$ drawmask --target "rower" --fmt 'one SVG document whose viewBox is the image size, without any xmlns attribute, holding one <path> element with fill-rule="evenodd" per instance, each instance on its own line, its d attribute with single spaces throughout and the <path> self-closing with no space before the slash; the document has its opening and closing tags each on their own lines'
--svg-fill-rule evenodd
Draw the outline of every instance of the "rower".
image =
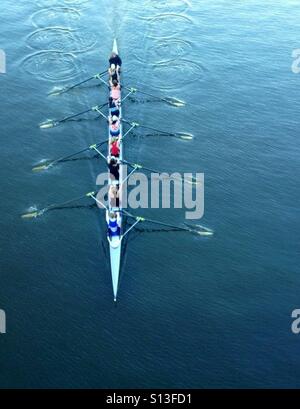
<svg viewBox="0 0 300 409">
<path fill-rule="evenodd" d="M 117 80 L 113 80 L 113 81 L 110 80 L 109 82 L 111 87 L 110 96 L 116 104 L 116 105 L 120 103 L 121 92 L 121 88 Z"/>
<path fill-rule="evenodd" d="M 112 116 L 116 116 L 119 117 L 120 115 L 120 111 L 118 107 L 116 102 L 110 97 L 109 100 L 109 105 L 110 113 Z"/>
<path fill-rule="evenodd" d="M 109 190 L 108 194 L 110 207 L 115 208 L 119 208 L 120 204 L 119 194 L 119 190 L 117 185 L 111 184 L 109 188 Z"/>
<path fill-rule="evenodd" d="M 120 69 L 122 65 L 122 61 L 119 55 L 114 52 L 113 51 L 109 59 L 109 65 L 112 66 L 110 65 L 114 64 L 118 72 L 120 72 Z"/>
<path fill-rule="evenodd" d="M 114 137 L 116 137 L 120 135 L 120 122 L 118 117 L 114 115 L 114 116 L 110 117 L 112 116 L 109 117 L 109 123 L 110 135 Z"/>
<path fill-rule="evenodd" d="M 120 142 L 118 138 L 114 139 L 113 139 L 110 146 L 110 152 L 111 156 L 118 158 L 120 154 Z"/>
<path fill-rule="evenodd" d="M 120 234 L 121 226 L 121 217 L 119 212 L 106 211 L 106 220 L 108 229 L 108 233 L 110 237 L 117 236 L 121 235 Z"/>
<path fill-rule="evenodd" d="M 108 157 L 108 167 L 110 174 L 110 178 L 116 181 L 119 181 L 119 164 L 117 160 L 117 158 L 113 157 Z"/>
<path fill-rule="evenodd" d="M 119 73 L 117 69 L 115 64 L 111 64 L 110 68 L 108 70 L 109 76 L 111 80 L 111 81 L 115 80 L 119 81 Z"/>
</svg>

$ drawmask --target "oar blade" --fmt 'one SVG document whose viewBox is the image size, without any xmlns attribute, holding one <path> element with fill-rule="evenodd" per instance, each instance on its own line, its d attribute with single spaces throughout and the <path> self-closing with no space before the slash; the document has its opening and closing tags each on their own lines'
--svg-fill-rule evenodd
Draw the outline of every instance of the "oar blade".
<svg viewBox="0 0 300 409">
<path fill-rule="evenodd" d="M 198 231 L 197 234 L 199 234 L 201 236 L 212 236 L 214 233 L 211 231 Z"/>
<path fill-rule="evenodd" d="M 34 167 L 32 169 L 33 172 L 39 172 L 45 170 L 46 170 L 50 167 L 50 163 L 43 163 L 45 164 L 41 164 Z"/>
<path fill-rule="evenodd" d="M 137 92 L 138 93 L 154 98 L 156 100 L 168 103 L 170 105 L 177 107 L 181 107 L 186 105 L 186 102 L 177 98 L 173 97 L 163 97 L 158 95 L 154 95 L 151 93 L 146 92 L 135 88 L 126 88 L 133 93 Z"/>
<path fill-rule="evenodd" d="M 193 177 L 188 178 L 184 178 L 183 181 L 186 183 L 193 185 L 199 185 L 203 182 L 199 180 L 196 179 L 198 178 L 191 176 Z"/>
<path fill-rule="evenodd" d="M 47 95 L 50 96 L 54 96 L 59 95 L 64 92 L 65 92 L 65 88 L 57 87 L 55 87 L 54 90 L 50 91 Z"/>
<path fill-rule="evenodd" d="M 207 231 L 213 233 L 213 230 L 205 226 L 199 224 L 195 225 L 199 228 L 204 229 L 202 230 Z"/>
<path fill-rule="evenodd" d="M 176 98 L 172 97 L 167 97 L 163 99 L 170 105 L 177 107 L 182 107 L 186 105 L 186 102 Z"/>
<path fill-rule="evenodd" d="M 31 212 L 25 213 L 21 215 L 21 218 L 25 219 L 34 218 L 38 217 L 39 216 L 39 212 L 37 211 L 33 211 Z"/>
<path fill-rule="evenodd" d="M 174 180 L 178 180 L 180 182 L 186 183 L 192 185 L 197 185 L 200 183 L 194 178 L 190 178 L 190 179 L 178 177 L 172 177 L 172 176 L 170 177 Z"/>
<path fill-rule="evenodd" d="M 180 139 L 185 140 L 190 140 L 194 139 L 194 135 L 190 133 L 184 132 L 177 132 L 172 136 L 174 136 Z"/>
<path fill-rule="evenodd" d="M 67 90 L 66 88 L 62 88 L 62 89 L 53 93 L 47 94 L 53 96 L 57 96 L 62 94 L 68 91 Z"/>
<path fill-rule="evenodd" d="M 201 236 L 211 236 L 215 233 L 214 232 L 213 230 L 202 225 L 197 225 L 186 223 L 184 223 L 190 230 L 193 233 L 197 234 Z"/>
<path fill-rule="evenodd" d="M 50 122 L 46 122 L 42 123 L 39 125 L 40 129 L 44 129 L 51 128 L 55 127 L 57 124 L 57 123 L 53 121 L 48 121 Z"/>
</svg>

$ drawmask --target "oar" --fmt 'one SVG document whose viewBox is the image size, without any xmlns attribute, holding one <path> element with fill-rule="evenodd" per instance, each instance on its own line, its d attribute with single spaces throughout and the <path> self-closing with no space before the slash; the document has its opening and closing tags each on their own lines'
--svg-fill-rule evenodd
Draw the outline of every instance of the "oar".
<svg viewBox="0 0 300 409">
<path fill-rule="evenodd" d="M 61 207 L 71 203 L 82 199 L 91 196 L 91 194 L 94 194 L 94 192 L 90 192 L 83 195 L 69 200 L 64 202 L 50 205 L 42 209 L 26 213 L 20 216 L 23 218 L 35 218 L 41 216 L 48 211 L 57 208 L 61 208 Z"/>
<path fill-rule="evenodd" d="M 132 93 L 137 92 L 144 95 L 154 98 L 161 101 L 166 102 L 171 105 L 178 107 L 181 107 L 186 105 L 186 102 L 174 97 L 162 97 L 145 92 L 135 88 L 130 88 L 126 87 L 126 89 L 132 92 Z"/>
<path fill-rule="evenodd" d="M 41 164 L 32 168 L 32 171 L 40 171 L 45 170 L 61 162 L 63 162 L 79 154 L 93 149 L 98 148 L 109 141 L 108 139 L 106 140 L 101 142 L 97 144 L 91 145 L 85 148 L 71 154 L 59 158 L 52 161 L 48 161 Z"/>
<path fill-rule="evenodd" d="M 190 133 L 180 132 L 169 132 L 161 130 L 147 126 L 141 125 L 137 123 L 128 121 L 124 119 L 122 119 L 122 121 L 132 126 L 133 124 L 137 127 L 138 127 L 156 132 L 163 135 L 179 138 L 185 140 L 191 140 L 195 137 Z"/>
<path fill-rule="evenodd" d="M 105 103 L 99 106 L 95 106 L 84 111 L 65 117 L 59 120 L 55 120 L 46 122 L 39 125 L 40 128 L 42 129 L 51 128 L 56 126 L 69 120 L 74 118 L 85 114 L 94 111 L 96 111 L 102 108 L 109 103 Z"/>
<path fill-rule="evenodd" d="M 104 71 L 86 79 L 80 82 L 75 84 L 72 86 L 66 88 L 62 88 L 62 89 L 51 93 L 48 95 L 59 95 L 63 93 L 65 93 L 77 87 L 94 79 L 98 79 L 106 73 L 107 73 L 107 70 Z"/>
<path fill-rule="evenodd" d="M 209 229 L 205 228 L 207 230 L 204 231 L 196 228 L 200 226 L 194 226 L 190 225 L 190 227 L 184 227 L 177 225 L 172 224 L 159 221 L 138 216 L 135 216 L 126 211 L 122 210 L 122 213 L 129 217 L 143 222 L 147 222 L 167 227 L 181 231 L 184 231 L 204 236 L 209 236 L 213 235 L 213 231 Z M 201 228 L 204 228 L 202 225 Z"/>
<path fill-rule="evenodd" d="M 125 160 L 122 160 L 121 162 L 128 165 L 133 168 L 139 169 L 143 169 L 150 172 L 157 173 L 163 173 L 160 171 L 155 169 L 149 168 L 143 165 L 139 164 L 132 163 Z M 185 183 L 194 184 L 194 185 L 198 184 L 198 183 L 197 179 L 193 177 L 188 179 L 174 176 L 171 175 L 170 177 L 175 180 L 177 180 L 181 182 L 184 181 Z"/>
</svg>

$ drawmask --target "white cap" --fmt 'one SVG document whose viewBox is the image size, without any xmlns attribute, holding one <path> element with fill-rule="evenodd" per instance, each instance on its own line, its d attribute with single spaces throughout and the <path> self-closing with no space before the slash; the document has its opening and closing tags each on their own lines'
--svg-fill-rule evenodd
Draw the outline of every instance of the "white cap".
<svg viewBox="0 0 300 409">
<path fill-rule="evenodd" d="M 118 117 L 115 115 L 112 116 L 112 121 L 114 122 L 118 121 Z"/>
<path fill-rule="evenodd" d="M 110 68 L 113 70 L 116 68 L 115 64 L 111 64 Z"/>
</svg>

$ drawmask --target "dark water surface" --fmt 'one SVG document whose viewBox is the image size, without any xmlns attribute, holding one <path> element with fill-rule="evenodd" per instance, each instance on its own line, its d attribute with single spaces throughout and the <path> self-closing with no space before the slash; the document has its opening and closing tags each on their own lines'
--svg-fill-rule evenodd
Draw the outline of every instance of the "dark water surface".
<svg viewBox="0 0 300 409">
<path fill-rule="evenodd" d="M 0 307 L 7 313 L 7 334 L 0 336 L 0 387 L 183 387 L 300 387 L 300 337 L 291 333 L 291 311 L 300 306 L 299 235 L 299 97 L 300 77 L 291 71 L 293 49 L 300 48 L 300 5 L 297 1 L 220 0 L 126 1 L 40 0 L 35 2 L 2 0 L 0 46 L 7 54 L 7 75 L 0 75 L 1 99 L 1 239 Z M 155 103 L 127 103 L 125 109 L 126 117 L 144 124 L 193 133 L 197 137 L 191 142 L 162 138 L 129 137 L 126 144 L 126 157 L 166 171 L 205 172 L 205 214 L 200 223 L 215 229 L 215 237 L 207 239 L 179 233 L 133 234 L 129 241 L 124 259 L 117 307 L 113 305 L 103 221 L 100 213 L 89 208 L 50 212 L 35 220 L 22 220 L 19 215 L 33 206 L 41 207 L 76 196 L 95 188 L 96 175 L 105 169 L 102 162 L 84 160 L 67 163 L 41 173 L 32 173 L 30 168 L 43 159 L 54 158 L 80 149 L 102 138 L 107 132 L 103 121 L 75 121 L 53 129 L 41 130 L 37 125 L 44 120 L 61 117 L 105 101 L 106 91 L 93 85 L 56 97 L 46 95 L 56 87 L 71 84 L 104 69 L 114 36 L 119 39 L 126 84 L 186 100 L 191 104 L 181 109 Z M 149 210 L 146 214 L 172 222 L 184 222 L 184 210 Z"/>
</svg>

